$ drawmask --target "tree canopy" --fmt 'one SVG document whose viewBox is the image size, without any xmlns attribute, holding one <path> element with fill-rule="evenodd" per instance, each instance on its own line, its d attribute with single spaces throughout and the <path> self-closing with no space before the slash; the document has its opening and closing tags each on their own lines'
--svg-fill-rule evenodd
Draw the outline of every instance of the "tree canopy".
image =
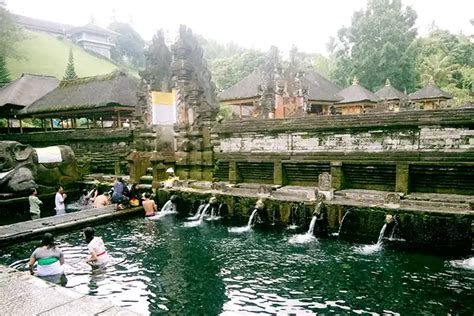
<svg viewBox="0 0 474 316">
<path fill-rule="evenodd" d="M 117 62 L 122 63 L 127 63 L 136 68 L 142 67 L 144 63 L 144 49 L 145 43 L 143 39 L 129 24 L 120 22 L 112 22 L 108 28 L 113 31 L 119 33 L 115 41 L 116 46 L 112 50 L 112 59 Z"/>
<path fill-rule="evenodd" d="M 414 10 L 409 7 L 403 7 L 400 0 L 369 0 L 366 9 L 353 13 L 351 26 L 341 28 L 338 33 L 338 43 L 335 52 L 337 60 L 336 68 L 331 75 L 340 85 L 348 85 L 353 76 L 360 78 L 360 84 L 371 90 L 375 90 L 383 85 L 388 77 L 391 81 L 393 86 L 401 90 L 406 89 L 410 91 L 416 87 L 417 81 L 417 75 L 415 70 L 416 58 L 414 49 L 411 45 L 417 34 L 415 23 L 417 16 Z"/>
</svg>

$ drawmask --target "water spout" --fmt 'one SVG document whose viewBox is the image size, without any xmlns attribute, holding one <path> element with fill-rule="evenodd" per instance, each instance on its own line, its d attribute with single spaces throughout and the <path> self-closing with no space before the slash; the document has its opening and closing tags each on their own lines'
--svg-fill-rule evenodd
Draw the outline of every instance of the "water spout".
<svg viewBox="0 0 474 316">
<path fill-rule="evenodd" d="M 383 240 L 386 229 L 388 224 L 386 223 L 385 222 L 379 234 L 379 236 L 376 244 L 368 245 L 360 247 L 356 247 L 356 252 L 367 255 L 377 252 L 381 250 L 383 246 Z"/>
<path fill-rule="evenodd" d="M 148 217 L 149 220 L 158 220 L 164 217 L 165 216 L 175 214 L 177 213 L 176 198 L 173 198 L 173 195 L 163 206 L 160 211 L 161 212 L 158 212 L 153 216 Z"/>
<path fill-rule="evenodd" d="M 347 216 L 350 212 L 351 211 L 347 211 L 343 216 L 341 222 L 336 236 L 338 236 L 338 239 L 341 233 L 344 222 Z"/>
<path fill-rule="evenodd" d="M 305 234 L 298 234 L 293 236 L 289 239 L 289 243 L 296 244 L 302 244 L 310 242 L 316 240 L 315 236 L 314 235 L 314 229 L 316 224 L 317 218 L 317 216 L 313 216 L 308 230 Z"/>
<path fill-rule="evenodd" d="M 255 207 L 252 212 L 247 224 L 247 226 L 241 227 L 232 227 L 228 229 L 229 232 L 234 233 L 241 233 L 251 231 L 255 221 L 256 217 L 258 213 L 258 209 Z"/>
</svg>

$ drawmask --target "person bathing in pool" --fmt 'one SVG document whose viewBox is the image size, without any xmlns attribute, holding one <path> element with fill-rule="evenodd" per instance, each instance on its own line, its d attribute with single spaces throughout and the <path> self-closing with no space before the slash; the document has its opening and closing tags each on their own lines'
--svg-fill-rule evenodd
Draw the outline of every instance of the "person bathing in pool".
<svg viewBox="0 0 474 316">
<path fill-rule="evenodd" d="M 94 268 L 101 268 L 106 266 L 109 260 L 109 256 L 107 252 L 103 241 L 101 237 L 96 237 L 94 229 L 92 227 L 88 227 L 84 229 L 84 235 L 85 239 L 88 244 L 88 248 L 90 255 L 86 261 L 89 264 Z"/>
</svg>

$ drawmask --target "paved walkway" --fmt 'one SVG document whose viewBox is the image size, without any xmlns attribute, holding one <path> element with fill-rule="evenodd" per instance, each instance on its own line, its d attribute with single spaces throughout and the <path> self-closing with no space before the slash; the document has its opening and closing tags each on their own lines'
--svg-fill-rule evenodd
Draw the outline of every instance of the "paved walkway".
<svg viewBox="0 0 474 316">
<path fill-rule="evenodd" d="M 120 211 L 115 211 L 114 206 L 110 206 L 100 209 L 89 209 L 71 213 L 22 222 L 10 225 L 0 226 L 0 246 L 34 238 L 47 232 L 55 232 L 74 229 L 87 226 L 92 223 L 114 219 L 120 217 L 131 216 L 135 214 L 143 213 L 143 208 L 141 207 L 128 208 Z"/>
<path fill-rule="evenodd" d="M 63 287 L 44 281 L 36 277 L 32 276 L 27 272 L 23 272 L 2 266 L 0 266 L 0 309 L 2 315 L 100 315 L 104 316 L 109 315 L 140 315 L 136 313 L 92 296 L 85 295 Z"/>
</svg>

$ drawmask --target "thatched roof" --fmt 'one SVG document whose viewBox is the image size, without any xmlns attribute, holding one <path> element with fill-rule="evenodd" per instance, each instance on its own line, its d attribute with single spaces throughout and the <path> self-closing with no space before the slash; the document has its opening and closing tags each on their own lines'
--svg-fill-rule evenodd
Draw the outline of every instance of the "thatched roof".
<svg viewBox="0 0 474 316">
<path fill-rule="evenodd" d="M 339 87 L 315 71 L 307 71 L 302 78 L 303 86 L 307 87 L 308 91 L 308 99 L 311 101 L 337 101 L 343 99 L 336 95 L 340 89 Z M 259 87 L 264 83 L 264 79 L 262 70 L 258 69 L 234 85 L 220 93 L 218 97 L 220 101 L 248 99 L 258 97 L 260 96 Z"/>
<path fill-rule="evenodd" d="M 220 101 L 235 100 L 246 99 L 258 97 L 260 96 L 259 91 L 259 86 L 264 83 L 263 73 L 258 69 L 253 72 L 229 88 L 223 91 L 217 96 Z"/>
<path fill-rule="evenodd" d="M 303 79 L 303 86 L 306 86 L 308 90 L 308 101 L 324 101 L 333 102 L 342 100 L 342 97 L 338 95 L 341 88 L 315 71 L 311 70 L 312 71 L 305 72 Z"/>
<path fill-rule="evenodd" d="M 368 103 L 377 103 L 379 100 L 378 96 L 377 96 L 368 90 L 358 84 L 357 78 L 354 78 L 353 84 L 339 92 L 338 95 L 344 99 L 337 104 L 342 104 L 359 103 L 363 102 Z"/>
<path fill-rule="evenodd" d="M 59 81 L 56 77 L 30 74 L 22 74 L 19 78 L 0 89 L 0 111 L 4 112 L 8 109 L 20 109 L 30 105 L 54 89 L 59 86 Z"/>
<path fill-rule="evenodd" d="M 139 80 L 123 72 L 117 71 L 109 74 L 91 77 L 81 78 L 70 81 L 64 81 L 54 90 L 35 102 L 30 106 L 20 111 L 19 114 L 23 116 L 29 116 L 53 114 L 68 112 L 79 112 L 83 113 L 88 112 L 92 114 L 101 108 L 120 107 L 124 107 L 133 110 L 137 102 L 136 94 L 138 90 Z"/>
<path fill-rule="evenodd" d="M 403 100 L 407 98 L 407 96 L 402 92 L 396 89 L 392 86 L 391 85 L 389 79 L 387 79 L 385 86 L 376 92 L 375 93 L 376 96 L 383 100 L 389 100 L 387 101 L 396 100 Z"/>
<path fill-rule="evenodd" d="M 442 90 L 438 87 L 432 82 L 431 81 L 428 85 L 421 89 L 415 92 L 410 94 L 409 97 L 412 101 L 431 99 L 452 99 L 452 96 L 448 93 Z"/>
</svg>

